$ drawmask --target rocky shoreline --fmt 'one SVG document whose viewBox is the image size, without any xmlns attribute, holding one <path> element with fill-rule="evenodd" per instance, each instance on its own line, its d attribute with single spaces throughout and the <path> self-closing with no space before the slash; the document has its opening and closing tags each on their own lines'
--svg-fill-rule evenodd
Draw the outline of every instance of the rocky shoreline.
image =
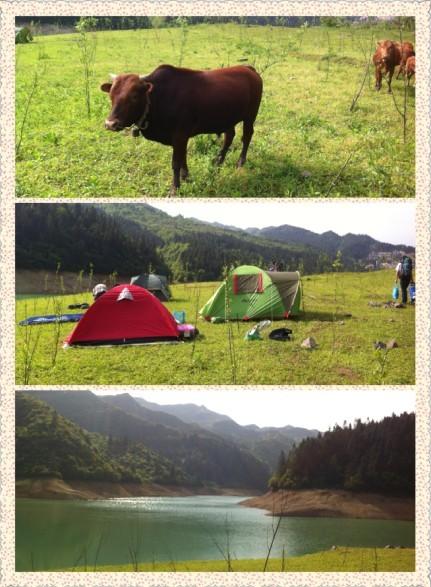
<svg viewBox="0 0 431 587">
<path fill-rule="evenodd" d="M 359 493 L 340 490 L 317 490 L 304 490 L 268 492 L 264 495 L 250 498 L 242 501 L 240 505 L 264 509 L 272 515 L 298 517 L 337 517 L 371 519 L 415 521 L 415 502 L 413 498 L 387 496 L 371 493 Z"/>
</svg>

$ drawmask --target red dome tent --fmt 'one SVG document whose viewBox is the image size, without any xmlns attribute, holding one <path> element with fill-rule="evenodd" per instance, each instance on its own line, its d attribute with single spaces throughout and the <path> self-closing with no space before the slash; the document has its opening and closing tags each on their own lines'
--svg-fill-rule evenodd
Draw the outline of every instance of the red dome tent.
<svg viewBox="0 0 431 587">
<path fill-rule="evenodd" d="M 175 341 L 179 339 L 178 329 L 174 318 L 156 297 L 142 287 L 125 284 L 115 286 L 97 299 L 90 307 L 65 341 L 67 345 L 112 345 L 170 341 Z"/>
</svg>

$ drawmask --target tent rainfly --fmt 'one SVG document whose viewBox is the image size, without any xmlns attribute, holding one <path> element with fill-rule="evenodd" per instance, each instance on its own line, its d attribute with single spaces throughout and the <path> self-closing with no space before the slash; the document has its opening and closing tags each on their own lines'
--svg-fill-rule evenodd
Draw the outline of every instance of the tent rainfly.
<svg viewBox="0 0 431 587">
<path fill-rule="evenodd" d="M 107 345 L 138 344 L 154 342 L 178 341 L 179 337 L 177 325 L 172 315 L 155 296 L 143 288 L 135 285 L 123 284 L 114 287 L 96 299 L 81 319 L 65 342 L 66 346 L 79 345 Z"/>
<path fill-rule="evenodd" d="M 299 313 L 301 298 L 300 276 L 298 272 L 276 272 L 266 271 L 254 266 L 240 266 L 232 271 L 200 311 L 200 315 L 207 320 L 214 318 L 218 319 L 241 320 L 282 319 Z"/>
<path fill-rule="evenodd" d="M 168 281 L 166 276 L 154 274 L 141 274 L 131 278 L 131 284 L 145 288 L 162 301 L 167 301 L 172 298 L 172 294 L 168 284 Z"/>
</svg>

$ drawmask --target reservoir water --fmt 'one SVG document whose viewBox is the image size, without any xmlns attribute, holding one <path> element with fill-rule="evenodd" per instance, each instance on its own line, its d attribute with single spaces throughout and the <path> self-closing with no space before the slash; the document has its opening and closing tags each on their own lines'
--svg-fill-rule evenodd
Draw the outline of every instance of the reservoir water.
<svg viewBox="0 0 431 587">
<path fill-rule="evenodd" d="M 120 498 L 90 501 L 75 501 L 16 499 L 16 571 L 39 571 L 87 565 L 89 569 L 100 565 L 131 564 L 131 551 L 137 554 L 138 562 L 222 559 L 228 548 L 232 558 L 266 558 L 273 527 L 277 520 L 267 515 L 265 511 L 238 505 L 246 497 L 218 496 L 194 496 L 190 497 L 160 497 Z M 329 549 L 333 545 L 375 547 L 382 547 L 388 544 L 414 547 L 414 522 L 382 520 L 363 520 L 340 518 L 297 518 L 282 518 L 271 556 L 280 558 L 283 547 L 287 556 L 296 556 Z"/>
</svg>

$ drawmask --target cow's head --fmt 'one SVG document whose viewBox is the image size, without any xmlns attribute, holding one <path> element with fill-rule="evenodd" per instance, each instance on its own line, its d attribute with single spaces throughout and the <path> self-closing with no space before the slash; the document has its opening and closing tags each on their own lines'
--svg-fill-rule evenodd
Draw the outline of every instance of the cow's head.
<svg viewBox="0 0 431 587">
<path fill-rule="evenodd" d="M 384 40 L 382 41 L 378 41 L 377 45 L 377 49 L 379 53 L 379 59 L 380 63 L 386 66 L 393 58 L 393 55 L 396 48 L 396 44 L 389 40 Z"/>
<path fill-rule="evenodd" d="M 133 74 L 115 75 L 111 74 L 112 82 L 101 84 L 101 90 L 110 94 L 112 106 L 111 112 L 105 122 L 105 129 L 113 131 L 120 131 L 138 122 L 144 114 L 153 85 L 145 80 L 143 76 Z"/>
</svg>

